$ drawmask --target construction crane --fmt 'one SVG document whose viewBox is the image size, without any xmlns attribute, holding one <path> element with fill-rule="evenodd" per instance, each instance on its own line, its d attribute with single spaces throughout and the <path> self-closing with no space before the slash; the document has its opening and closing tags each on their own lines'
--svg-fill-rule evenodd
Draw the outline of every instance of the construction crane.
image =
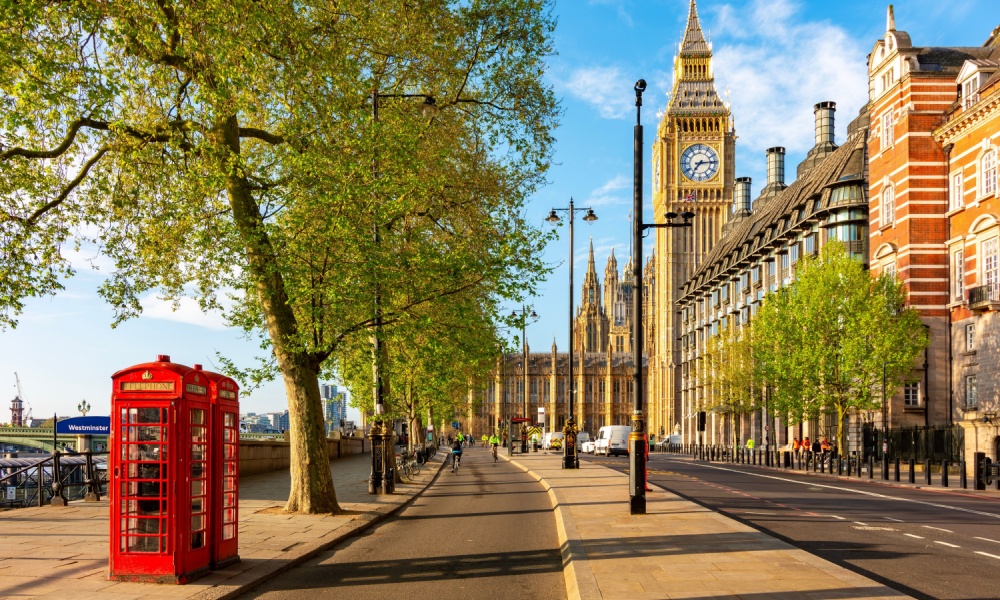
<svg viewBox="0 0 1000 600">
<path fill-rule="evenodd" d="M 32 411 L 29 403 L 25 413 L 22 407 L 23 394 L 18 374 L 15 372 L 17 395 L 13 401 L 11 409 L 12 413 L 12 425 L 19 426 L 24 426 L 31 422 L 32 416 Z M 23 418 L 21 413 L 24 413 Z"/>
</svg>

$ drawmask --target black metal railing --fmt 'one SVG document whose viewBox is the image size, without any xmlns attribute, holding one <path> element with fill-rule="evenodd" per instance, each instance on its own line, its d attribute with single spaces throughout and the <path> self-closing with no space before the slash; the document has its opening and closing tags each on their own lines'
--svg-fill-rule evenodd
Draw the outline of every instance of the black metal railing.
<svg viewBox="0 0 1000 600">
<path fill-rule="evenodd" d="M 993 303 L 1000 303 L 1000 284 L 993 283 L 986 285 L 970 288 L 968 292 L 969 302 L 969 308 L 974 309 L 983 307 Z"/>
<path fill-rule="evenodd" d="M 81 453 L 56 451 L 47 457 L 36 459 L 4 459 L 0 468 L 0 490 L 4 491 L 0 499 L 0 507 L 15 508 L 48 504 L 58 506 L 74 500 L 98 501 L 107 491 L 106 452 L 85 451 Z M 9 490 L 15 491 L 10 498 Z"/>
</svg>

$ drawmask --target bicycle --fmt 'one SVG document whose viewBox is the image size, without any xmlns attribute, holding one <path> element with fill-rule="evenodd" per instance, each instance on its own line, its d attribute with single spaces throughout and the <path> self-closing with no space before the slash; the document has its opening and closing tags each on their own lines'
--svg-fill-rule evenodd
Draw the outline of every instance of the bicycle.
<svg viewBox="0 0 1000 600">
<path fill-rule="evenodd" d="M 498 447 L 496 444 L 492 445 L 492 456 L 496 464 L 498 461 Z"/>
<path fill-rule="evenodd" d="M 461 457 L 461 453 L 453 452 L 452 455 L 452 473 L 457 473 L 460 466 Z"/>
<path fill-rule="evenodd" d="M 419 475 L 421 470 L 414 454 L 404 451 L 401 455 L 397 455 L 397 463 L 401 471 L 401 475 L 411 479 L 416 476 Z"/>
</svg>

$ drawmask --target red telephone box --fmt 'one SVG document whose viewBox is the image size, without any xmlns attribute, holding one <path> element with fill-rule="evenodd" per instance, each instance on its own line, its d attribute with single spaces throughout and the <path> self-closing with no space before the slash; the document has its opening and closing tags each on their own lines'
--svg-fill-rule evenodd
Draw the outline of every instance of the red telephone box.
<svg viewBox="0 0 1000 600">
<path fill-rule="evenodd" d="M 201 365 L 195 364 L 194 369 L 205 375 L 209 383 L 209 397 L 212 408 L 211 455 L 210 518 L 210 530 L 209 541 L 211 556 L 211 568 L 218 569 L 239 561 L 238 548 L 238 493 L 239 471 L 239 387 L 235 380 L 218 373 L 201 370 Z"/>
<path fill-rule="evenodd" d="M 170 362 L 169 356 L 160 355 L 155 362 L 139 364 L 113 374 L 111 447 L 109 578 L 117 580 L 185 583 L 207 572 L 210 564 L 209 528 L 212 520 L 208 500 L 211 477 L 210 444 L 212 408 L 209 399 L 209 381 L 203 372 Z"/>
</svg>

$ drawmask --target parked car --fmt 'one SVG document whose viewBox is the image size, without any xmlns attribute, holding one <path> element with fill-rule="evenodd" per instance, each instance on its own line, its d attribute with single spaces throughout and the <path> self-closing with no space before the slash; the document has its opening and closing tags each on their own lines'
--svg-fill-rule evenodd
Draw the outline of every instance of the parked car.
<svg viewBox="0 0 1000 600">
<path fill-rule="evenodd" d="M 625 425 L 602 426 L 595 441 L 595 454 L 608 456 L 615 455 L 628 455 L 628 439 L 632 427 Z"/>
<path fill-rule="evenodd" d="M 583 444 L 591 440 L 588 432 L 579 432 L 577 435 L 577 449 L 582 452 Z"/>
<path fill-rule="evenodd" d="M 594 454 L 595 450 L 595 440 L 589 439 L 581 444 L 580 452 L 590 454 Z"/>
</svg>

